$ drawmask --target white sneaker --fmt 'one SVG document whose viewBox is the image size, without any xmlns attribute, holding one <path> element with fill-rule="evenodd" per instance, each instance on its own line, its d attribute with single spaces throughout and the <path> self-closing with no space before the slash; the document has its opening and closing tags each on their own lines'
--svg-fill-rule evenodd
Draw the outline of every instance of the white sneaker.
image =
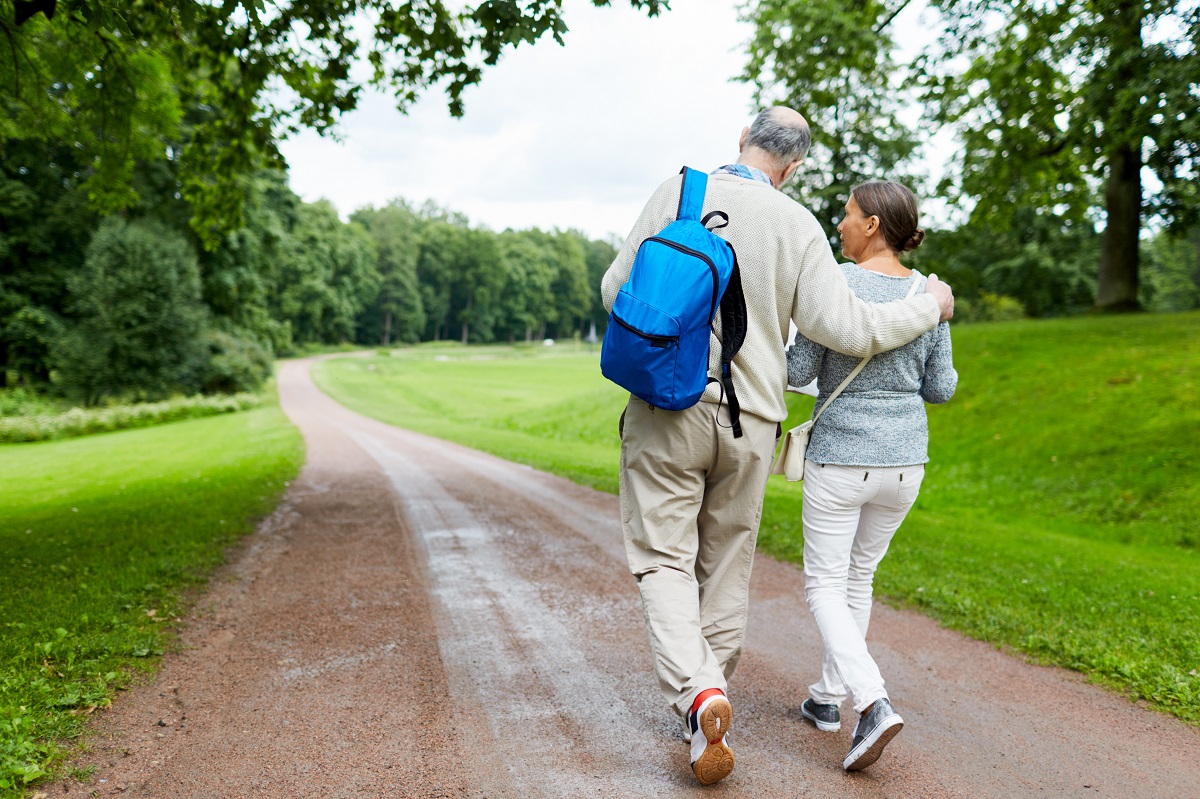
<svg viewBox="0 0 1200 799">
<path fill-rule="evenodd" d="M 698 782 L 703 785 L 713 784 L 727 777 L 733 770 L 735 763 L 734 756 L 725 738 L 732 721 L 732 707 L 724 695 L 717 694 L 708 698 L 688 717 L 691 731 L 691 765 Z"/>
</svg>

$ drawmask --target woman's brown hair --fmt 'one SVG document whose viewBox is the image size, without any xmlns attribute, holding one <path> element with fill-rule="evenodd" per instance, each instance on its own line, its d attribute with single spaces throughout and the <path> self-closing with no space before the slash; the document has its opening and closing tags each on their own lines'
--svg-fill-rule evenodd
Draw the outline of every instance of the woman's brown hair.
<svg viewBox="0 0 1200 799">
<path fill-rule="evenodd" d="M 892 181 L 869 181 L 854 186 L 851 190 L 851 195 L 866 217 L 874 216 L 879 219 L 881 232 L 888 247 L 896 254 L 915 249 L 920 246 L 925 232 L 918 227 L 918 212 L 916 198 L 912 191 L 902 184 Z"/>
</svg>

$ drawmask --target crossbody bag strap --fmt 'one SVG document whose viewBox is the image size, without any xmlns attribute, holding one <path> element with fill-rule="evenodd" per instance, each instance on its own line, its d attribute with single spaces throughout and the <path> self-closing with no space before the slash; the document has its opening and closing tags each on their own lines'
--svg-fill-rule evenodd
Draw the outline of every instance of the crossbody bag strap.
<svg viewBox="0 0 1200 799">
<path fill-rule="evenodd" d="M 874 356 L 868 356 L 860 361 L 860 362 L 832 393 L 829 398 L 822 406 L 813 419 L 814 427 L 816 422 L 824 411 L 843 391 L 858 375 Z M 913 269 L 913 281 L 907 294 L 904 299 L 909 299 L 915 295 L 917 287 L 919 283 L 920 274 Z"/>
</svg>

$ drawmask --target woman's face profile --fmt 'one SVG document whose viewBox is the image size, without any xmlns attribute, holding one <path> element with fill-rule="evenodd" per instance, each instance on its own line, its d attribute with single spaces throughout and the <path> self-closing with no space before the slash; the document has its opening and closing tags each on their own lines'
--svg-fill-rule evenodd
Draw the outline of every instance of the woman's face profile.
<svg viewBox="0 0 1200 799">
<path fill-rule="evenodd" d="M 857 263 L 871 232 L 878 227 L 874 217 L 866 217 L 852 194 L 844 207 L 844 215 L 836 227 L 841 240 L 841 252 L 844 257 Z"/>
</svg>

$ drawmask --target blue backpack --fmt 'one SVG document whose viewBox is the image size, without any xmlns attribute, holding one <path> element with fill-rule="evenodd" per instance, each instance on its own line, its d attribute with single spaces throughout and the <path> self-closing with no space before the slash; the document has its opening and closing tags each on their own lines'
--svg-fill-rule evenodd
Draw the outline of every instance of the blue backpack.
<svg viewBox="0 0 1200 799">
<path fill-rule="evenodd" d="M 746 336 L 746 309 L 735 252 L 729 243 L 710 231 L 706 224 L 714 217 L 729 221 L 726 213 L 717 210 L 700 219 L 708 176 L 685 166 L 677 220 L 640 245 L 629 277 L 615 298 L 602 345 L 601 374 L 654 407 L 677 412 L 697 404 L 708 383 L 717 381 L 708 375 L 710 332 L 719 308 L 722 321 L 722 348 L 720 384 L 729 403 L 731 427 L 735 437 L 741 437 L 740 411 L 731 376 L 731 362 Z"/>
</svg>

